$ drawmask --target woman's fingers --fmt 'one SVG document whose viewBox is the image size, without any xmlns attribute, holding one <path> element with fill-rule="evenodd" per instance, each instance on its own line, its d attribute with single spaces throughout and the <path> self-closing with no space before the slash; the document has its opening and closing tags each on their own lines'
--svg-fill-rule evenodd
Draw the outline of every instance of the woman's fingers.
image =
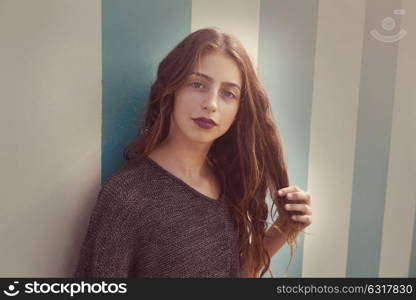
<svg viewBox="0 0 416 300">
<path fill-rule="evenodd" d="M 312 222 L 311 216 L 309 215 L 293 215 L 291 216 L 292 220 L 300 222 L 305 224 L 305 227 L 310 225 Z"/>
<path fill-rule="evenodd" d="M 312 213 L 312 212 L 309 206 L 304 204 L 285 204 L 285 209 L 291 211 L 299 211 L 303 213 L 304 214 L 311 215 Z"/>
</svg>

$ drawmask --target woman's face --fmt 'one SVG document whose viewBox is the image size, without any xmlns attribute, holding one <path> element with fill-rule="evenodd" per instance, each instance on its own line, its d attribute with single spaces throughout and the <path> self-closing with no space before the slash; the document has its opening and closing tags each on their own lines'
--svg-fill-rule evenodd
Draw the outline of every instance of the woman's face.
<svg viewBox="0 0 416 300">
<path fill-rule="evenodd" d="M 175 96 L 175 101 L 171 121 L 170 133 L 172 138 L 179 134 L 193 142 L 211 143 L 216 139 L 225 134 L 232 124 L 236 116 L 240 101 L 242 81 L 240 71 L 236 63 L 229 57 L 222 53 L 215 52 L 204 55 L 201 59 L 201 65 L 193 70 L 187 77 L 183 86 L 176 91 Z M 209 128 L 202 128 L 192 119 L 203 118 L 211 119 L 217 124 Z"/>
</svg>

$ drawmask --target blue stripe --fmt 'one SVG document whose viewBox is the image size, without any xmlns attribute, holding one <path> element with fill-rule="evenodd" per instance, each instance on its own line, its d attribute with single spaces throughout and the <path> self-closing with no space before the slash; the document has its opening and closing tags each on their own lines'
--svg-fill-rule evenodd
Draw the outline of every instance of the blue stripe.
<svg viewBox="0 0 416 300">
<path fill-rule="evenodd" d="M 158 65 L 161 60 L 178 42 L 191 32 L 191 0 L 181 0 L 171 1 L 157 0 L 147 1 L 125 0 L 121 1 L 103 0 L 102 5 L 102 155 L 101 160 L 102 166 L 101 181 L 103 182 L 123 163 L 122 154 L 124 146 L 136 137 L 138 116 L 142 113 L 143 107 L 147 99 L 150 86 L 155 77 Z"/>
<path fill-rule="evenodd" d="M 318 1 L 290 0 L 262 0 L 260 10 L 260 24 L 258 62 L 259 77 L 265 88 L 270 99 L 272 110 L 283 140 L 287 160 L 290 184 L 298 186 L 303 190 L 307 190 L 308 159 L 309 154 L 310 134 L 309 136 L 312 103 L 313 81 L 315 49 L 318 12 Z M 286 243 L 272 258 L 271 268 L 274 276 L 283 276 L 290 257 L 290 249 Z M 288 272 L 288 277 L 302 277 L 303 236 L 301 232 L 298 242 L 298 247 Z"/>
<path fill-rule="evenodd" d="M 386 34 L 381 27 L 381 21 L 386 17 L 394 17 L 397 22 L 396 26 L 400 28 L 399 19 L 393 15 L 393 10 L 401 7 L 401 1 L 393 0 L 368 0 L 366 8 L 366 19 L 365 24 L 358 114 L 357 123 L 356 148 L 352 192 L 352 201 L 348 249 L 347 270 L 346 277 L 378 277 L 386 190 L 394 97 L 398 46 L 398 42 L 392 43 L 382 42 L 376 39 L 369 33 L 372 29 L 376 29 L 381 33 Z"/>
</svg>

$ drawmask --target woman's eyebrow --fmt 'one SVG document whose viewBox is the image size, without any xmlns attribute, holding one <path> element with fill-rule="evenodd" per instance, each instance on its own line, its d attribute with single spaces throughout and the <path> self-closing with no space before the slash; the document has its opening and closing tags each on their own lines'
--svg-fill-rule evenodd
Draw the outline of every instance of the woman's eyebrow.
<svg viewBox="0 0 416 300">
<path fill-rule="evenodd" d="M 211 82 L 213 82 L 213 78 L 203 73 L 196 72 L 192 72 L 188 75 L 195 75 L 200 76 Z M 240 86 L 238 84 L 230 82 L 221 82 L 224 84 L 231 86 L 233 86 L 239 89 L 240 90 L 241 90 Z"/>
</svg>

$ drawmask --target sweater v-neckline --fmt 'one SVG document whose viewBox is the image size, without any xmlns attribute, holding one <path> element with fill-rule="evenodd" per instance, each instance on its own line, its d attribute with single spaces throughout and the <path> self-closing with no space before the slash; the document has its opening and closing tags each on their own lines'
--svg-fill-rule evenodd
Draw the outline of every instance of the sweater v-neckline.
<svg viewBox="0 0 416 300">
<path fill-rule="evenodd" d="M 205 199 L 214 203 L 220 204 L 223 202 L 224 192 L 222 187 L 221 186 L 221 191 L 218 199 L 215 199 L 208 196 L 199 191 L 166 169 L 159 164 L 151 158 L 149 156 L 145 156 L 143 159 L 147 160 L 151 165 L 155 167 L 165 175 L 173 179 L 178 182 L 192 192 Z"/>
</svg>

